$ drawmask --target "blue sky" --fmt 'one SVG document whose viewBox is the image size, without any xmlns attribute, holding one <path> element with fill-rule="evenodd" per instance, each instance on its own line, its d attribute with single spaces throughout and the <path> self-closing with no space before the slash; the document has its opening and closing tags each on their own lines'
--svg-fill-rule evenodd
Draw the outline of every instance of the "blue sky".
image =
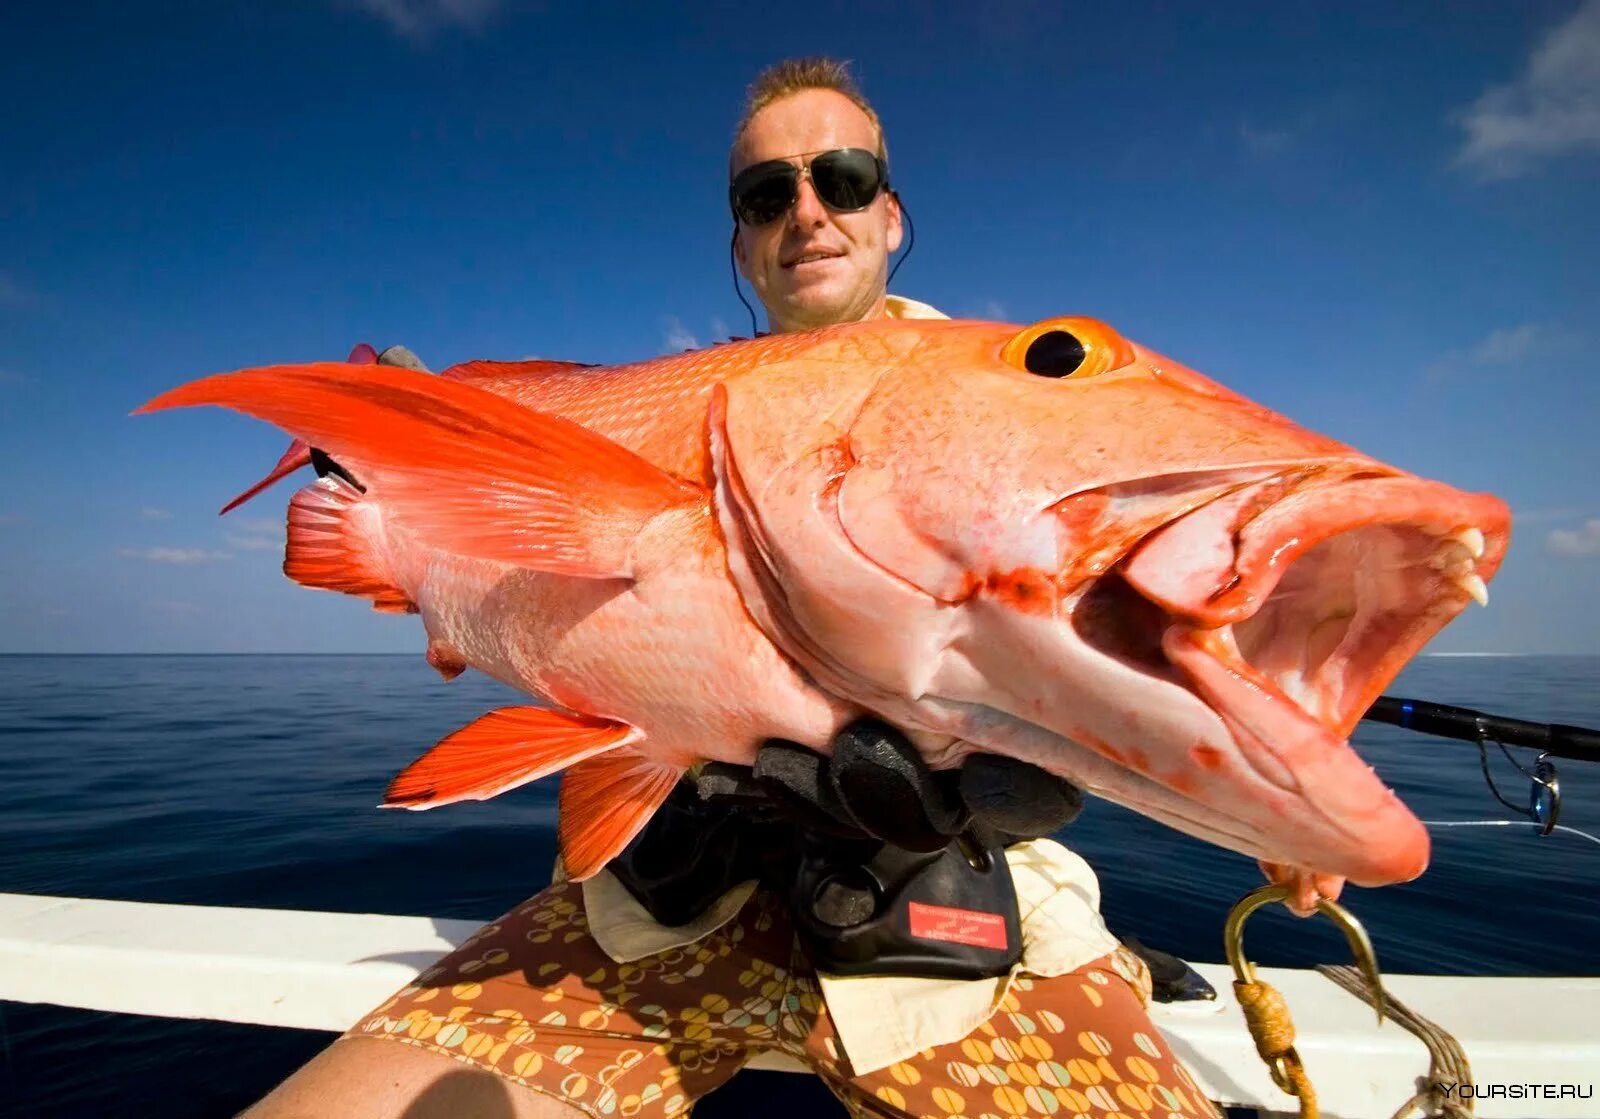
<svg viewBox="0 0 1600 1119">
<path fill-rule="evenodd" d="M 417 620 L 373 615 L 359 601 L 293 587 L 279 572 L 286 483 L 220 521 L 215 509 L 274 462 L 285 441 L 268 426 L 213 409 L 130 419 L 127 412 L 162 389 L 205 373 L 259 363 L 341 358 L 355 342 L 406 343 L 434 367 L 474 357 L 550 356 L 604 362 L 641 358 L 749 327 L 728 279 L 725 151 L 743 89 L 765 63 L 806 52 L 848 57 L 887 124 L 895 177 L 916 223 L 917 243 L 894 288 L 954 314 L 1029 320 L 1059 313 L 1089 313 L 1311 426 L 1412 471 L 1503 496 L 1518 515 L 1511 553 L 1485 610 L 1473 609 L 1433 643 L 1434 651 L 1600 652 L 1600 0 L 1581 3 L 812 5 L 520 5 L 489 0 L 354 0 L 66 5 L 20 0 L 0 16 L 0 261 L 0 651 L 422 651 Z"/>
</svg>

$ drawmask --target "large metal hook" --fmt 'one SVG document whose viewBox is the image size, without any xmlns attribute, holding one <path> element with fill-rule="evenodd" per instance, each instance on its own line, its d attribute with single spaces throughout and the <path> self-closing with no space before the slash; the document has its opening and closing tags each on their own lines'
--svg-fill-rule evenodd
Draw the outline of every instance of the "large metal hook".
<svg viewBox="0 0 1600 1119">
<path fill-rule="evenodd" d="M 1286 901 L 1291 891 L 1288 887 L 1268 885 L 1257 889 L 1240 900 L 1229 912 L 1224 929 L 1224 946 L 1228 960 L 1240 982 L 1253 984 L 1257 982 L 1254 966 L 1243 954 L 1243 926 L 1248 917 L 1261 907 L 1277 901 Z M 1348 910 L 1331 900 L 1322 897 L 1317 904 L 1317 910 L 1335 922 L 1343 931 L 1354 956 L 1371 989 L 1380 1027 L 1385 1019 L 1385 997 L 1378 965 L 1373 947 L 1363 925 Z"/>
</svg>

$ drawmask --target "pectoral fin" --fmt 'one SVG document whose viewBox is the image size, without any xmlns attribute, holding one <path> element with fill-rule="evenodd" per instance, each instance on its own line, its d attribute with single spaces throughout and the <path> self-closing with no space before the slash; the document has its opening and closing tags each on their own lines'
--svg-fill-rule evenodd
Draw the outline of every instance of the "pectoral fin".
<svg viewBox="0 0 1600 1119">
<path fill-rule="evenodd" d="M 382 807 L 402 807 L 419 810 L 464 800 L 484 800 L 640 739 L 642 733 L 628 724 L 609 719 L 537 707 L 508 707 L 495 710 L 443 739 L 391 782 Z"/>
<path fill-rule="evenodd" d="M 560 797 L 560 837 L 562 861 L 571 880 L 580 881 L 598 872 L 634 838 L 661 805 L 685 771 L 683 767 L 652 762 L 627 748 L 577 764 L 564 775 Z"/>
</svg>

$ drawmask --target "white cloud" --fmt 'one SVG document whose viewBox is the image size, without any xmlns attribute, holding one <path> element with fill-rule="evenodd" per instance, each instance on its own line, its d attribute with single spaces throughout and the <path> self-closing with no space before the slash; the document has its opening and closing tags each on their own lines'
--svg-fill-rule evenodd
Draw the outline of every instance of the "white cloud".
<svg viewBox="0 0 1600 1119">
<path fill-rule="evenodd" d="M 1556 555 L 1571 557 L 1593 557 L 1600 556 L 1600 518 L 1588 520 L 1581 528 L 1570 530 L 1557 529 L 1551 531 L 1546 538 L 1546 549 Z"/>
<path fill-rule="evenodd" d="M 422 40 L 436 31 L 452 26 L 459 26 L 474 30 L 482 26 L 494 10 L 500 6 L 500 0 L 353 0 L 354 5 L 384 21 L 396 33 L 414 40 Z"/>
<path fill-rule="evenodd" d="M 169 520 L 173 518 L 173 513 L 167 510 L 150 506 L 146 506 L 141 508 L 139 515 L 142 520 Z"/>
<path fill-rule="evenodd" d="M 1488 178 L 1507 178 L 1528 172 L 1541 160 L 1584 149 L 1600 150 L 1600 0 L 1586 0 L 1567 21 L 1554 29 L 1532 53 L 1520 75 L 1513 82 L 1489 88 L 1457 117 L 1467 136 L 1455 163 Z"/>
<path fill-rule="evenodd" d="M 675 352 L 685 350 L 691 350 L 700 348 L 696 337 L 691 333 L 676 316 L 669 316 L 666 320 L 665 327 L 664 346 L 669 351 Z"/>
<path fill-rule="evenodd" d="M 249 534 L 274 534 L 281 538 L 285 530 L 285 523 L 284 519 L 266 518 L 256 518 L 254 519 L 239 519 L 231 522 L 231 526 Z"/>
<path fill-rule="evenodd" d="M 714 341 L 720 342 L 728 339 L 732 336 L 732 332 L 726 322 L 718 317 L 712 317 L 710 324 L 711 336 Z"/>
<path fill-rule="evenodd" d="M 241 518 L 229 522 L 227 527 L 234 530 L 226 533 L 225 538 L 228 545 L 237 550 L 247 552 L 263 552 L 283 549 L 285 542 L 285 522 L 280 518 Z"/>
<path fill-rule="evenodd" d="M 980 317 L 987 320 L 998 322 L 1008 322 L 1009 320 L 1005 307 L 997 301 L 992 299 L 985 302 L 981 310 Z"/>
<path fill-rule="evenodd" d="M 154 563 L 177 565 L 191 565 L 221 560 L 229 558 L 229 554 L 224 552 L 193 548 L 154 547 L 145 549 L 121 548 L 117 553 L 124 558 L 139 559 Z"/>
<path fill-rule="evenodd" d="M 1530 323 L 1511 328 L 1496 329 L 1475 346 L 1468 356 L 1473 363 L 1483 365 L 1510 364 L 1530 357 L 1547 347 L 1551 340 L 1549 329 Z"/>
<path fill-rule="evenodd" d="M 278 549 L 284 547 L 284 541 L 281 535 L 276 538 L 267 537 L 245 536 L 234 534 L 226 534 L 226 541 L 230 546 L 242 551 L 266 551 Z"/>
<path fill-rule="evenodd" d="M 1474 373 L 1572 353 L 1581 348 L 1584 340 L 1576 334 L 1561 328 L 1539 323 L 1526 323 L 1511 327 L 1496 328 L 1469 348 L 1448 352 L 1425 369 L 1425 378 L 1431 382 L 1440 383 Z"/>
</svg>

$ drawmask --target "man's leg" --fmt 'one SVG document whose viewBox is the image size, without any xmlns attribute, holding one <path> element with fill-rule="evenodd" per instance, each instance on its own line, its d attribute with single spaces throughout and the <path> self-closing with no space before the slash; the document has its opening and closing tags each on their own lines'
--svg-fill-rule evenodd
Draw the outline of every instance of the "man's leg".
<svg viewBox="0 0 1600 1119">
<path fill-rule="evenodd" d="M 792 1026 L 783 1012 L 794 948 L 793 930 L 777 897 L 759 892 L 731 922 L 693 944 L 620 965 L 608 958 L 589 934 L 579 886 L 566 882 L 551 887 L 482 930 L 364 1018 L 251 1112 L 251 1119 L 282 1119 L 321 1114 L 352 1118 L 401 1115 L 422 1119 L 436 1103 L 442 1114 L 671 1118 L 734 1075 L 745 1062 Z"/>
<path fill-rule="evenodd" d="M 344 1039 L 326 1049 L 249 1110 L 240 1119 L 350 1119 L 404 1116 L 408 1119 L 457 1119 L 470 1115 L 484 1119 L 580 1119 L 585 1113 L 560 1100 L 515 1086 L 497 1074 L 418 1047 L 387 1045 L 366 1038 Z"/>
<path fill-rule="evenodd" d="M 1197 1087 L 1148 1016 L 1149 978 L 1145 964 L 1125 948 L 1058 977 L 1019 976 L 997 1013 L 963 1040 L 926 1050 L 882 1070 L 836 1082 L 823 1076 L 857 1116 L 936 1116 L 992 1114 L 1017 1119 L 1063 1115 L 1111 1119 L 1150 1115 L 1219 1119 L 1219 1112 Z M 823 1015 L 806 1046 L 818 1058 L 838 1047 L 830 1021 Z"/>
</svg>

